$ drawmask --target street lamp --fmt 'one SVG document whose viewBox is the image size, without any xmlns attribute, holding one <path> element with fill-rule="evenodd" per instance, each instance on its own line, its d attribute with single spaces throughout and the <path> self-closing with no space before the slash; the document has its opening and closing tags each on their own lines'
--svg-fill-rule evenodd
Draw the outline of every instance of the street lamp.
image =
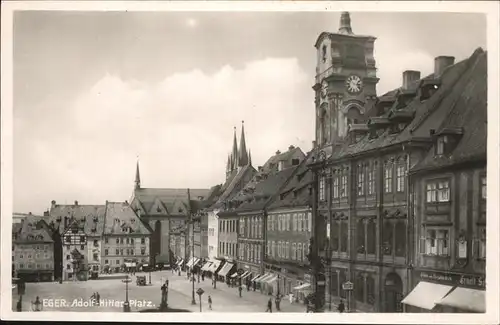
<svg viewBox="0 0 500 325">
<path fill-rule="evenodd" d="M 168 293 L 169 281 L 168 278 L 162 286 L 161 289 L 162 294 L 160 307 L 160 311 L 166 311 L 168 306 Z"/>
<path fill-rule="evenodd" d="M 125 312 L 131 312 L 130 305 L 128 297 L 128 283 L 131 282 L 131 278 L 130 280 L 128 274 L 127 273 L 125 280 L 124 281 L 126 285 L 125 291 L 126 297 L 125 295 L 125 300 L 123 310 Z"/>
</svg>

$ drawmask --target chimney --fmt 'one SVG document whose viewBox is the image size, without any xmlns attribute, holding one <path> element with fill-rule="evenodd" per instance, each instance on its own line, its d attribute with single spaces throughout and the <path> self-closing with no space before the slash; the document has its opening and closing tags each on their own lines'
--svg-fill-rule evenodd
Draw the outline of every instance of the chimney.
<svg viewBox="0 0 500 325">
<path fill-rule="evenodd" d="M 290 145 L 288 149 L 289 149 L 290 152 L 292 150 L 296 148 L 292 145 Z"/>
<path fill-rule="evenodd" d="M 277 150 L 275 154 L 277 155 L 281 154 L 280 150 Z"/>
<path fill-rule="evenodd" d="M 49 211 L 44 211 L 44 216 L 49 216 Z"/>
<path fill-rule="evenodd" d="M 316 146 L 316 141 L 313 140 L 312 143 L 312 148 L 313 150 Z"/>
<path fill-rule="evenodd" d="M 403 81 L 402 88 L 406 90 L 407 89 L 409 89 L 410 85 L 414 82 L 420 79 L 421 74 L 420 71 L 408 70 L 407 70 L 403 72 Z"/>
<path fill-rule="evenodd" d="M 75 207 L 76 206 L 78 206 L 78 202 L 76 199 L 74 202 Z"/>
<path fill-rule="evenodd" d="M 32 212 L 27 213 L 30 215 L 32 215 Z"/>
<path fill-rule="evenodd" d="M 440 77 L 445 69 L 450 66 L 454 64 L 455 58 L 451 56 L 439 56 L 435 58 L 434 73 L 434 77 L 436 78 Z"/>
<path fill-rule="evenodd" d="M 56 204 L 56 202 L 57 201 L 53 200 L 51 202 L 51 208 L 55 208 Z"/>
</svg>

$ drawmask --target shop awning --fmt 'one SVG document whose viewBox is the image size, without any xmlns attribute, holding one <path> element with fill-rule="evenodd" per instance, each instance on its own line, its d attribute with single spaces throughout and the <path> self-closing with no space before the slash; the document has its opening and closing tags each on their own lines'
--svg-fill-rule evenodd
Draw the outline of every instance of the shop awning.
<svg viewBox="0 0 500 325">
<path fill-rule="evenodd" d="M 410 305 L 429 310 L 431 310 L 435 307 L 437 303 L 441 301 L 443 297 L 447 295 L 452 289 L 452 287 L 447 285 L 437 284 L 424 281 L 420 281 L 417 285 L 402 301 L 403 305 L 404 304 Z"/>
<path fill-rule="evenodd" d="M 277 276 L 273 276 L 269 278 L 264 280 L 263 282 L 265 282 L 265 283 L 270 285 L 271 284 L 275 282 L 275 280 L 276 282 L 278 278 Z"/>
<path fill-rule="evenodd" d="M 149 265 L 148 263 L 145 263 L 141 266 L 146 267 L 150 266 Z"/>
<path fill-rule="evenodd" d="M 302 284 L 293 288 L 293 290 L 295 290 L 300 291 L 308 288 L 312 286 L 311 285 L 310 283 L 306 283 Z"/>
<path fill-rule="evenodd" d="M 191 257 L 186 265 L 186 267 L 191 267 L 194 261 L 194 260 L 193 256 L 192 259 Z"/>
<path fill-rule="evenodd" d="M 125 266 L 128 267 L 136 267 L 136 263 L 134 262 L 125 262 Z"/>
<path fill-rule="evenodd" d="M 246 271 L 241 277 L 242 281 L 243 280 L 247 278 L 253 274 L 249 271 Z"/>
<path fill-rule="evenodd" d="M 195 260 L 193 264 L 193 267 L 197 265 L 198 265 L 198 263 L 202 260 L 199 258 L 195 257 Z"/>
<path fill-rule="evenodd" d="M 259 274 L 255 276 L 253 276 L 255 277 L 250 280 L 253 282 L 259 280 L 260 278 L 264 276 L 265 275 Z"/>
<path fill-rule="evenodd" d="M 177 263 L 176 265 L 181 266 L 179 265 L 183 265 L 181 264 L 185 261 L 182 259 L 180 259 Z"/>
<path fill-rule="evenodd" d="M 239 274 L 236 272 L 232 274 L 231 277 L 232 278 L 234 278 L 238 277 Z"/>
<path fill-rule="evenodd" d="M 264 276 L 256 280 L 256 282 L 264 282 L 270 279 L 273 275 L 269 273 L 266 273 Z"/>
<path fill-rule="evenodd" d="M 233 264 L 231 263 L 225 263 L 221 270 L 218 273 L 219 276 L 226 276 L 231 270 L 233 266 Z"/>
<path fill-rule="evenodd" d="M 213 273 L 216 272 L 219 267 L 221 262 L 219 261 L 214 261 L 211 266 L 209 270 L 208 271 Z"/>
<path fill-rule="evenodd" d="M 202 266 L 201 271 L 208 271 L 210 268 L 212 264 L 212 262 L 207 262 Z"/>
<path fill-rule="evenodd" d="M 484 313 L 486 310 L 486 292 L 482 290 L 469 289 L 469 288 L 456 287 L 454 290 L 447 295 L 440 301 L 436 304 L 462 309 L 467 311 Z"/>
</svg>

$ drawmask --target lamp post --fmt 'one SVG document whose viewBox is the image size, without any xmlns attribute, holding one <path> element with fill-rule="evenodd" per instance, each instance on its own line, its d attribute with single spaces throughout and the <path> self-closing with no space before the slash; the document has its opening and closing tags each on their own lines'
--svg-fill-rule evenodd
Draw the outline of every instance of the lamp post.
<svg viewBox="0 0 500 325">
<path fill-rule="evenodd" d="M 128 297 L 128 284 L 131 280 L 130 281 L 129 277 L 127 273 L 125 280 L 124 281 L 126 285 L 125 290 L 125 295 L 126 293 L 123 309 L 124 312 L 131 312 L 130 305 Z"/>
<path fill-rule="evenodd" d="M 199 288 L 196 293 L 199 295 L 200 305 L 200 314 L 202 311 L 202 298 L 201 298 L 204 292 L 205 291 L 201 288 Z"/>
</svg>

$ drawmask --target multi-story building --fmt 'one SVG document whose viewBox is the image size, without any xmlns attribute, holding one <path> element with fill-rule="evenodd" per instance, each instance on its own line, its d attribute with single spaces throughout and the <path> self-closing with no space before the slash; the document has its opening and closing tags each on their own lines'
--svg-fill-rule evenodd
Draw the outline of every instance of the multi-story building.
<svg viewBox="0 0 500 325">
<path fill-rule="evenodd" d="M 312 290 L 309 269 L 309 263 L 306 257 L 309 250 L 309 241 L 312 236 L 312 173 L 307 165 L 312 162 L 312 152 L 310 152 L 293 174 L 287 184 L 268 206 L 267 210 L 266 241 L 266 251 L 264 261 L 265 269 L 269 269 L 278 276 L 276 283 L 276 292 L 283 294 L 293 293 L 296 298 L 302 300 Z"/>
<path fill-rule="evenodd" d="M 106 202 L 106 217 L 104 222 L 103 237 L 104 242 L 102 250 L 103 269 L 105 272 L 109 270 L 116 272 L 130 268 L 134 269 L 141 265 L 149 263 L 150 258 L 150 240 L 151 234 L 148 228 L 136 214 L 127 202 Z"/>
<path fill-rule="evenodd" d="M 408 312 L 485 312 L 486 308 L 485 294 L 486 234 L 486 191 L 487 87 L 487 54 L 479 51 L 464 63 L 470 67 L 467 71 L 456 83 L 447 98 L 452 104 L 444 107 L 442 113 L 447 118 L 436 123 L 431 115 L 424 124 L 428 124 L 415 135 L 431 138 L 432 146 L 421 161 L 411 170 L 411 181 L 413 193 L 413 214 L 414 226 L 412 230 L 414 246 L 414 267 L 410 285 L 411 291 L 403 301 Z M 449 73 L 453 73 L 456 67 L 451 67 Z"/>
<path fill-rule="evenodd" d="M 85 262 L 85 265 L 80 265 L 82 273 L 83 270 L 101 272 L 101 255 L 102 237 L 105 212 L 105 205 L 80 205 L 77 200 L 71 205 L 62 205 L 56 204 L 56 201 L 52 201 L 51 208 L 46 214 L 50 226 L 53 230 L 53 237 L 55 245 L 55 268 L 58 272 L 58 265 L 61 271 L 56 273 L 56 278 L 62 278 L 65 280 L 73 279 L 76 271 L 73 267 L 77 262 L 79 256 L 83 258 L 80 260 Z M 80 240 L 85 237 L 85 244 Z M 73 229 L 69 229 L 71 224 Z M 83 275 L 79 276 L 83 279 Z"/>
<path fill-rule="evenodd" d="M 477 51 L 468 59 L 456 64 L 453 57 L 441 56 L 436 58 L 434 74 L 421 79 L 418 71 L 404 71 L 402 86 L 377 98 L 375 88 L 377 81 L 373 51 L 374 37 L 353 35 L 349 13 L 342 13 L 339 33 L 322 33 L 316 43 L 318 57 L 316 83 L 314 87 L 316 94 L 316 144 L 314 161 L 310 166 L 313 170 L 313 203 L 314 251 L 327 261 L 326 265 L 319 265 L 314 274 L 317 281 L 314 288 L 321 308 L 327 302 L 337 303 L 340 298 L 347 298 L 349 309 L 362 311 L 395 312 L 402 311 L 401 299 L 410 291 L 412 255 L 412 241 L 407 234 L 411 228 L 411 213 L 408 171 L 420 162 L 431 144 L 428 134 L 446 119 L 457 98 L 456 86 L 472 76 L 481 50 Z M 326 279 L 326 287 L 321 279 Z"/>
<path fill-rule="evenodd" d="M 238 218 L 238 240 L 237 244 L 238 254 L 238 270 L 240 274 L 246 274 L 248 276 L 246 280 L 256 279 L 256 276 L 264 274 L 264 266 L 263 261 L 265 249 L 266 206 L 286 182 L 305 156 L 301 149 L 290 146 L 288 151 L 282 153 L 278 151 L 263 166 L 259 167 L 257 172 L 250 182 L 247 183 L 244 188 L 227 203 L 226 210 L 218 215 L 222 218 L 229 219 Z M 268 285 L 272 285 L 272 281 L 269 281 Z"/>
<path fill-rule="evenodd" d="M 255 168 L 252 165 L 250 153 L 246 151 L 246 144 L 244 126 L 242 125 L 239 150 L 237 145 L 236 128 L 234 132 L 232 153 L 229 155 L 226 170 L 226 179 L 224 183 L 221 187 L 216 202 L 205 209 L 208 221 L 208 256 L 210 260 L 227 257 L 234 258 L 237 241 L 237 228 L 234 228 L 237 223 L 237 217 L 227 218 L 223 215 L 225 210 L 230 209 L 229 202 L 252 178 L 256 172 Z M 232 221 L 232 228 L 228 224 Z"/>
<path fill-rule="evenodd" d="M 51 237 L 51 232 L 48 226 L 42 217 L 27 214 L 15 228 L 13 232 L 12 261 L 14 276 L 26 282 L 50 281 L 54 281 L 54 242 Z"/>
<path fill-rule="evenodd" d="M 155 264 L 163 263 L 167 264 L 176 262 L 174 256 L 181 256 L 185 259 L 187 243 L 185 239 L 186 233 L 181 230 L 186 228 L 189 211 L 189 201 L 204 201 L 209 195 L 210 189 L 190 189 L 190 198 L 188 198 L 188 189 L 148 188 L 141 187 L 141 180 L 139 170 L 139 165 L 137 162 L 134 191 L 130 201 L 130 205 L 135 212 L 148 227 L 152 233 L 150 247 L 150 263 Z"/>
</svg>

